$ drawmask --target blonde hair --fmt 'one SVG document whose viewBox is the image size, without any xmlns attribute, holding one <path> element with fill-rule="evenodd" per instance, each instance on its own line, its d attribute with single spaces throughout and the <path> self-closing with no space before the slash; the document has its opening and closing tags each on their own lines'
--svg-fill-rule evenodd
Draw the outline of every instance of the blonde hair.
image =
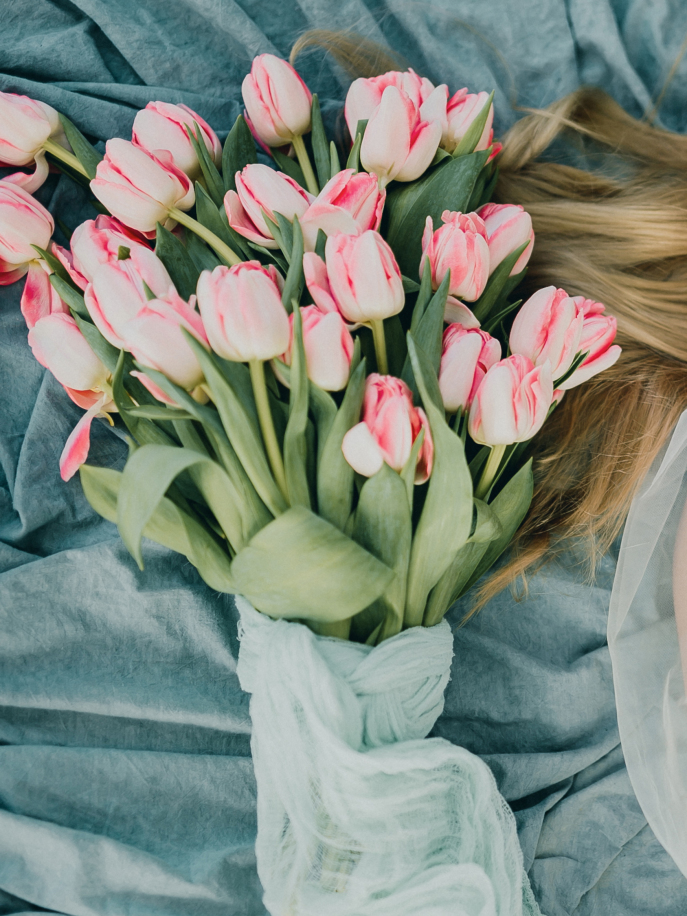
<svg viewBox="0 0 687 916">
<path fill-rule="evenodd" d="M 532 217 L 536 240 L 523 295 L 550 284 L 604 303 L 618 321 L 618 339 L 624 351 L 614 367 L 567 394 L 533 444 L 535 491 L 532 507 L 514 543 L 508 563 L 494 573 L 478 593 L 473 613 L 494 595 L 548 559 L 566 544 L 582 543 L 590 572 L 621 530 L 634 494 L 687 404 L 687 138 L 634 119 L 601 90 L 582 88 L 543 110 L 531 110 L 504 135 L 495 200 L 522 204 Z M 399 67 L 383 50 L 345 34 L 319 33 L 318 39 L 301 38 L 300 48 L 315 45 L 327 48 L 350 75 L 371 75 Z M 574 167 L 546 160 L 544 155 L 560 135 L 600 162 L 599 167 Z"/>
</svg>

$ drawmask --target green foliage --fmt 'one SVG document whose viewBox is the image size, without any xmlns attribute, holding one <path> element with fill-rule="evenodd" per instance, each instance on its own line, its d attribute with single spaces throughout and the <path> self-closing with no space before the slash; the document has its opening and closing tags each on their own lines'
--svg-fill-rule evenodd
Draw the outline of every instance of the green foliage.
<svg viewBox="0 0 687 916">
<path fill-rule="evenodd" d="M 97 151 L 93 146 L 70 120 L 64 114 L 58 113 L 59 118 L 68 141 L 76 157 L 86 172 L 89 179 L 94 179 L 96 175 L 96 169 L 98 164 L 103 158 L 102 154 Z"/>
<path fill-rule="evenodd" d="M 307 474 L 307 451 L 306 432 L 308 421 L 308 382 L 302 334 L 301 309 L 295 308 L 294 315 L 292 357 L 290 379 L 289 417 L 284 436 L 283 455 L 289 502 L 291 506 L 300 505 L 310 509 L 311 505 Z"/>
<path fill-rule="evenodd" d="M 235 174 L 243 169 L 248 164 L 257 163 L 257 153 L 254 140 L 242 115 L 239 115 L 234 125 L 228 134 L 223 148 L 222 163 L 223 182 L 225 191 L 236 190 Z"/>
<path fill-rule="evenodd" d="M 493 103 L 494 91 L 492 91 L 485 103 L 478 116 L 472 123 L 452 154 L 454 158 L 456 158 L 473 153 L 483 133 L 492 103 Z"/>
<path fill-rule="evenodd" d="M 384 592 L 393 578 L 394 572 L 324 519 L 300 505 L 288 510 L 260 531 L 234 559 L 231 568 L 231 579 L 236 590 L 247 597 L 258 609 L 273 617 L 283 617 L 330 622 L 346 619 L 355 615 Z"/>
<path fill-rule="evenodd" d="M 180 240 L 168 230 L 158 223 L 156 227 L 156 239 L 155 254 L 161 260 L 181 297 L 187 301 L 195 292 L 200 272 L 187 250 Z"/>
<path fill-rule="evenodd" d="M 313 94 L 312 103 L 311 121 L 312 125 L 311 133 L 312 151 L 320 189 L 324 187 L 330 177 L 330 151 L 325 132 L 320 109 L 319 100 L 317 94 Z"/>
<path fill-rule="evenodd" d="M 198 123 L 194 120 L 194 130 L 186 124 L 185 128 L 198 159 L 202 174 L 210 197 L 217 207 L 222 206 L 224 194 L 224 187 L 222 178 L 202 138 L 202 134 Z"/>
</svg>

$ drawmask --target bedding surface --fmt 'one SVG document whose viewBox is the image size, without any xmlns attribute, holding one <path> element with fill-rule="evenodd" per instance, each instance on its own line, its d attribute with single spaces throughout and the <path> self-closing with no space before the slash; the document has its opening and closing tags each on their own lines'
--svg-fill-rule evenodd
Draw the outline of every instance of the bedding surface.
<svg viewBox="0 0 687 916">
<path fill-rule="evenodd" d="M 81 412 L 31 356 L 19 307 L 21 283 L 0 290 L 0 915 L 46 911 L 73 916 L 263 916 L 253 848 L 256 827 L 248 700 L 236 680 L 236 612 L 231 598 L 212 593 L 185 560 L 146 540 L 144 572 L 139 572 L 111 524 L 94 515 L 81 492 L 78 476 L 65 485 L 59 478 L 58 454 Z M 240 85 L 254 55 L 267 51 L 286 56 L 298 35 L 311 28 L 350 29 L 395 48 L 414 69 L 451 88 L 496 89 L 497 136 L 519 116 L 514 106 L 546 105 L 585 82 L 603 87 L 635 116 L 652 107 L 687 32 L 687 4 L 679 0 L 435 0 L 423 3 L 395 0 L 16 0 L 1 5 L 0 89 L 27 94 L 56 106 L 95 139 L 129 135 L 135 111 L 152 99 L 187 103 L 223 133 L 241 110 Z M 687 882 L 649 830 L 628 780 L 618 736 L 605 625 L 616 557 L 607 555 L 594 586 L 586 585 L 573 556 L 550 565 L 533 580 L 529 599 L 518 604 L 505 592 L 455 635 L 455 659 L 444 712 L 434 732 L 485 757 L 516 814 L 526 867 L 545 916 L 678 916 L 687 912 Z M 335 125 L 348 80 L 320 51 L 302 56 L 298 67 Z M 53 175 L 37 196 L 70 229 L 95 213 L 68 180 Z M 687 128 L 687 60 L 662 99 L 660 122 L 674 130 Z M 104 423 L 95 423 L 90 463 L 121 468 L 127 447 Z M 457 625 L 466 608 L 456 607 L 449 617 Z"/>
</svg>

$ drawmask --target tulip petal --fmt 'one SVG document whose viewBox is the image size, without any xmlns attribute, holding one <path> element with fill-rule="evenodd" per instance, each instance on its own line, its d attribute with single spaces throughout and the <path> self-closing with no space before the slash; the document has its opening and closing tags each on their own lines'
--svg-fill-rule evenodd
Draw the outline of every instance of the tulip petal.
<svg viewBox="0 0 687 916">
<path fill-rule="evenodd" d="M 86 460 L 90 447 L 90 430 L 92 421 L 101 410 L 107 400 L 107 396 L 103 395 L 84 415 L 79 421 L 70 435 L 66 442 L 59 461 L 60 473 L 62 480 L 67 481 L 73 477 L 77 470 Z"/>
<path fill-rule="evenodd" d="M 366 477 L 371 477 L 379 471 L 384 463 L 384 459 L 381 450 L 365 422 L 361 422 L 348 431 L 345 435 L 342 442 L 342 451 L 347 462 L 356 472 Z"/>
<path fill-rule="evenodd" d="M 47 178 L 49 173 L 49 166 L 46 159 L 44 151 L 40 151 L 36 156 L 35 161 L 35 168 L 33 173 L 18 172 L 4 177 L 3 182 L 11 183 L 32 194 L 42 186 Z"/>
<path fill-rule="evenodd" d="M 20 308 L 29 329 L 33 328 L 37 322 L 53 313 L 69 314 L 67 306 L 63 303 L 51 284 L 48 274 L 38 261 L 32 261 L 29 265 L 27 277 L 20 304 Z"/>
</svg>

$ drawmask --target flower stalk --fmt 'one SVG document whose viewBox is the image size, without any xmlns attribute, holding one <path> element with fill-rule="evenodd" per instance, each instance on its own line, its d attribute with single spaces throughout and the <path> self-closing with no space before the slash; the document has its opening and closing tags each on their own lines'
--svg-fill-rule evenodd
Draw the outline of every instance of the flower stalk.
<svg viewBox="0 0 687 916">
<path fill-rule="evenodd" d="M 506 450 L 506 445 L 496 445 L 491 447 L 491 450 L 475 493 L 476 499 L 485 499 L 498 474 L 502 460 Z"/>
<path fill-rule="evenodd" d="M 260 360 L 255 359 L 249 361 L 250 376 L 256 403 L 258 417 L 270 466 L 280 491 L 288 503 L 288 492 L 283 461 L 276 434 L 270 408 L 264 370 L 264 363 Z"/>
<path fill-rule="evenodd" d="M 318 195 L 320 189 L 311 164 L 302 136 L 293 136 L 292 143 L 295 151 L 305 179 L 308 191 L 314 195 Z"/>
<path fill-rule="evenodd" d="M 176 207 L 169 208 L 169 216 L 173 219 L 193 232 L 206 242 L 220 257 L 228 266 L 233 266 L 242 263 L 242 259 L 225 243 L 216 235 L 187 213 Z"/>
<path fill-rule="evenodd" d="M 60 145 L 51 139 L 47 139 L 44 144 L 44 150 L 55 158 L 63 162 L 75 171 L 87 178 L 90 177 L 75 155 L 69 152 Z"/>
</svg>

